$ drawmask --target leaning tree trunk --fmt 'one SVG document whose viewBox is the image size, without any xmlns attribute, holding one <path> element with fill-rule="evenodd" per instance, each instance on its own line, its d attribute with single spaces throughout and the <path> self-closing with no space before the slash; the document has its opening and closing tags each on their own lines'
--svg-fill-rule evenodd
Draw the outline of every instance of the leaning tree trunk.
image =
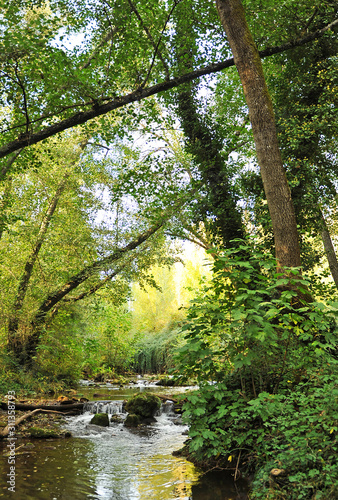
<svg viewBox="0 0 338 500">
<path fill-rule="evenodd" d="M 240 238 L 244 238 L 244 230 L 240 213 L 237 207 L 235 197 L 231 189 L 226 169 L 224 160 L 220 152 L 223 145 L 215 139 L 211 130 L 204 124 L 200 120 L 192 94 L 192 89 L 183 91 L 178 94 L 178 113 L 181 119 L 184 132 L 189 142 L 189 150 L 198 161 L 202 178 L 208 191 L 207 199 L 203 203 L 202 212 L 206 211 L 216 217 L 215 221 L 211 226 L 215 243 L 221 240 L 223 246 L 228 247 L 234 246 L 233 240 Z"/>
<path fill-rule="evenodd" d="M 332 276 L 336 286 L 338 289 L 338 263 L 336 254 L 330 234 L 329 230 L 322 212 L 320 212 L 322 226 L 321 233 L 324 249 Z"/>
<path fill-rule="evenodd" d="M 245 18 L 245 12 L 240 0 L 216 0 L 216 6 L 230 45 L 241 81 L 249 110 L 249 114 L 256 148 L 256 152 L 272 223 L 278 271 L 282 271 L 284 267 L 300 267 L 301 263 L 298 233 L 296 219 L 290 191 L 280 153 L 272 103 L 265 80 L 261 60 Z"/>
<path fill-rule="evenodd" d="M 118 248 L 108 256 L 89 265 L 76 274 L 72 276 L 69 280 L 56 290 L 48 295 L 38 309 L 31 323 L 31 329 L 32 333 L 26 338 L 25 346 L 21 354 L 21 361 L 25 366 L 30 367 L 35 356 L 40 342 L 41 336 L 45 328 L 47 316 L 60 301 L 70 293 L 78 288 L 82 284 L 86 282 L 89 278 L 100 273 L 100 271 L 107 269 L 116 262 L 122 259 L 125 255 L 138 247 L 160 229 L 164 223 L 164 219 L 142 233 L 123 248 Z M 86 293 L 79 295 L 79 299 L 87 297 Z M 124 268 L 121 265 L 120 269 Z"/>
<path fill-rule="evenodd" d="M 26 262 L 18 287 L 12 308 L 12 314 L 8 323 L 8 349 L 15 353 L 16 357 L 20 358 L 25 346 L 20 342 L 18 342 L 16 336 L 19 324 L 21 312 L 35 264 L 44 241 L 51 221 L 59 200 L 66 186 L 66 182 L 69 175 L 67 172 L 59 185 L 54 196 L 51 201 L 43 219 L 40 228 L 35 244 Z"/>
</svg>

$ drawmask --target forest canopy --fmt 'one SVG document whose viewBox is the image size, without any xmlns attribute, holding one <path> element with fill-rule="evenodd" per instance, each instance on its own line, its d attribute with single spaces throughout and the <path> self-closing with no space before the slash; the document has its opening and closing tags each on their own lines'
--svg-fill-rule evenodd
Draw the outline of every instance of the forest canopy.
<svg viewBox="0 0 338 500">
<path fill-rule="evenodd" d="M 337 423 L 332 406 L 337 397 L 336 374 L 338 264 L 335 249 L 337 234 L 337 53 L 338 7 L 335 1 L 218 0 L 211 2 L 184 0 L 69 0 L 5 0 L 0 9 L 0 315 L 1 357 L 0 388 L 3 393 L 13 384 L 43 390 L 45 381 L 56 388 L 75 383 L 82 376 L 105 378 L 134 369 L 164 371 L 172 368 L 178 381 L 197 381 L 201 390 L 187 401 L 186 418 L 191 428 L 188 454 L 196 461 L 219 467 L 234 457 L 249 472 L 256 471 L 255 498 L 290 498 L 291 487 L 296 498 L 328 498 L 336 493 L 337 467 L 335 461 Z M 321 456 L 305 458 L 307 451 L 290 429 L 320 416 L 320 422 L 305 439 Z M 271 488 L 282 496 L 265 496 L 269 470 L 276 466 L 287 469 L 289 479 Z M 194 248 L 202 249 L 205 262 L 186 252 Z M 180 286 L 175 277 L 176 266 L 185 266 Z M 292 414 L 303 407 L 295 424 Z M 302 464 L 294 476 L 295 460 Z"/>
</svg>

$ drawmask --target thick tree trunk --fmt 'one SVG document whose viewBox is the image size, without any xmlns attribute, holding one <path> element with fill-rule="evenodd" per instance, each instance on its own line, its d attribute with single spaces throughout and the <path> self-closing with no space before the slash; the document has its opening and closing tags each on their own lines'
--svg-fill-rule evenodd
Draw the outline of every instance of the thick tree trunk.
<svg viewBox="0 0 338 500">
<path fill-rule="evenodd" d="M 284 267 L 299 267 L 301 263 L 297 225 L 290 191 L 282 161 L 278 143 L 274 114 L 271 99 L 266 84 L 260 57 L 246 21 L 244 9 L 240 0 L 216 0 L 217 9 L 228 39 L 242 84 L 249 112 L 256 148 L 257 159 L 259 164 L 273 229 L 278 270 L 282 271 Z"/>
<path fill-rule="evenodd" d="M 217 217 L 210 227 L 213 234 L 214 243 L 222 243 L 225 247 L 229 247 L 233 246 L 232 240 L 239 238 L 244 238 L 244 230 L 240 213 L 236 205 L 236 200 L 234 195 L 231 191 L 229 180 L 225 168 L 224 160 L 220 152 L 222 148 L 221 142 L 216 139 L 214 135 L 205 124 L 202 123 L 198 115 L 192 94 L 192 89 L 179 93 L 178 98 L 178 113 L 181 119 L 183 128 L 186 136 L 189 142 L 189 151 L 194 155 L 200 166 L 200 171 L 206 187 L 208 191 L 208 196 L 202 205 L 202 216 L 211 215 Z"/>
<path fill-rule="evenodd" d="M 322 226 L 321 235 L 324 247 L 324 249 L 332 276 L 337 288 L 338 288 L 338 263 L 336 254 L 330 234 L 329 230 L 322 212 L 321 211 L 321 216 Z"/>
</svg>

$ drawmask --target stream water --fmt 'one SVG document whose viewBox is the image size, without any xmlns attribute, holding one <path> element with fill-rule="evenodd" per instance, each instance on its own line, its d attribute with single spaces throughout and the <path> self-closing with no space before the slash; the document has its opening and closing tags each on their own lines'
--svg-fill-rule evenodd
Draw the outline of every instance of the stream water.
<svg viewBox="0 0 338 500">
<path fill-rule="evenodd" d="M 99 388 L 83 387 L 78 391 L 95 402 L 87 405 L 82 415 L 67 418 L 67 427 L 72 433 L 73 438 L 53 440 L 34 440 L 29 448 L 18 449 L 16 456 L 16 485 L 15 494 L 8 491 L 8 481 L 9 466 L 5 457 L 0 457 L 3 471 L 0 478 L 0 497 L 16 500 L 80 500 L 84 499 L 113 500 L 241 500 L 247 498 L 247 484 L 243 481 L 234 482 L 232 476 L 223 472 L 204 474 L 184 458 L 172 456 L 172 452 L 180 448 L 187 437 L 183 434 L 188 428 L 175 422 L 175 417 L 170 411 L 170 405 L 165 405 L 160 415 L 156 415 L 156 422 L 141 430 L 125 428 L 122 423 L 112 424 L 107 428 L 90 425 L 90 420 L 96 411 L 118 414 L 123 417 L 122 401 L 139 390 L 144 391 L 145 385 L 140 381 L 137 385 L 120 388 L 109 384 Z M 164 389 L 147 384 L 146 391 L 174 393 L 183 390 L 176 388 Z M 109 398 L 102 399 L 93 395 L 103 391 Z M 18 441 L 17 448 L 22 444 Z"/>
</svg>

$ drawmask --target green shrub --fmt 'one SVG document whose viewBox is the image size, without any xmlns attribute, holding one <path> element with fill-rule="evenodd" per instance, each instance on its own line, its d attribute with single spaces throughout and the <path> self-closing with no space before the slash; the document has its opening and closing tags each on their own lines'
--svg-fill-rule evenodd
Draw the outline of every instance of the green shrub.
<svg viewBox="0 0 338 500">
<path fill-rule="evenodd" d="M 254 473 L 252 499 L 306 499 L 335 498 L 338 481 L 337 452 L 337 404 L 338 400 L 336 347 L 337 343 L 336 321 L 337 303 L 305 302 L 310 282 L 299 278 L 299 270 L 287 270 L 284 276 L 274 274 L 276 264 L 273 258 L 262 251 L 253 251 L 243 244 L 238 247 L 226 252 L 215 262 L 215 274 L 211 285 L 191 306 L 185 328 L 186 344 L 181 348 L 178 360 L 182 378 L 196 377 L 200 386 L 199 391 L 189 394 L 184 409 L 184 418 L 190 427 L 187 451 L 192 460 L 204 466 L 239 467 L 245 472 Z M 286 474 L 277 481 L 268 480 L 272 468 L 284 469 Z"/>
<path fill-rule="evenodd" d="M 193 460 L 201 465 L 227 467 L 234 468 L 238 459 L 243 473 L 255 473 L 251 497 L 256 499 L 279 498 L 287 499 L 334 498 L 338 491 L 337 437 L 338 421 L 337 409 L 338 405 L 338 393 L 337 370 L 334 375 L 322 374 L 287 391 L 283 394 L 260 393 L 257 398 L 246 400 L 240 390 L 229 390 L 225 383 L 203 385 L 199 391 L 188 396 L 188 402 L 183 406 L 185 420 L 190 426 L 188 451 Z M 286 477 L 280 485 L 276 483 L 269 491 L 269 473 L 274 468 L 285 469 Z"/>
</svg>

